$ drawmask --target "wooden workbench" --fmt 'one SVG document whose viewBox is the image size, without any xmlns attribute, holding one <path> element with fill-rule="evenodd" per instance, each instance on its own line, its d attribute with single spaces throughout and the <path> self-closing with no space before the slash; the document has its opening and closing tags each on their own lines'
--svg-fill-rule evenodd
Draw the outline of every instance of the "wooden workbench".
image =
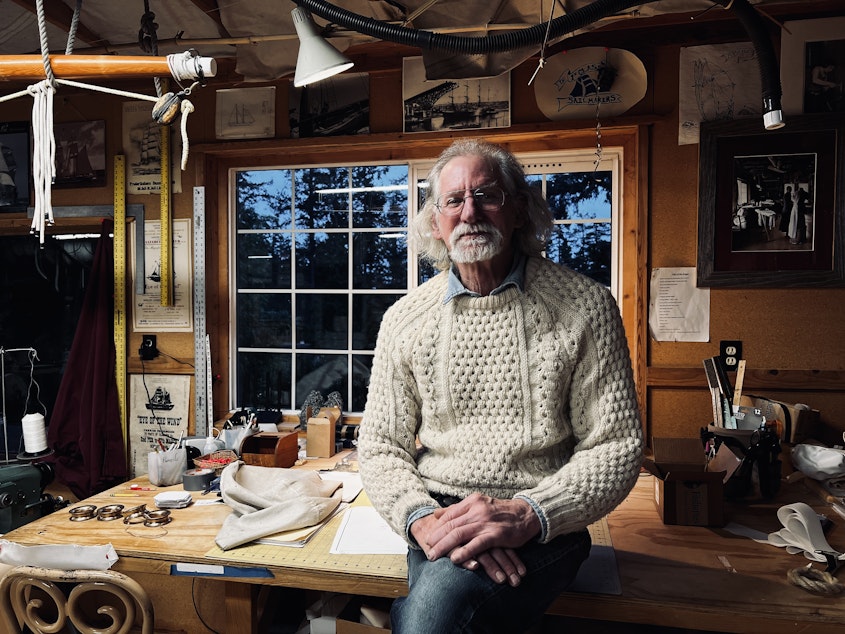
<svg viewBox="0 0 845 634">
<path fill-rule="evenodd" d="M 721 529 L 662 525 L 653 505 L 653 475 L 643 474 L 632 493 L 607 519 L 621 583 L 621 595 L 565 593 L 554 603 L 549 613 L 577 617 L 716 631 L 768 634 L 781 632 L 832 633 L 845 629 L 845 601 L 840 597 L 818 597 L 787 583 L 786 571 L 808 563 L 799 555 L 789 555 L 785 551 Z M 126 527 L 122 522 L 71 522 L 65 509 L 9 532 L 4 538 L 23 544 L 113 544 L 120 558 L 113 569 L 146 579 L 173 579 L 171 566 L 179 562 L 227 566 L 225 577 L 219 578 L 225 589 L 225 613 L 215 629 L 230 634 L 258 632 L 258 591 L 262 586 L 273 585 L 393 598 L 407 592 L 401 556 L 396 555 L 398 566 L 386 566 L 379 570 L 357 571 L 326 551 L 325 540 L 294 549 L 293 560 L 256 562 L 255 556 L 228 552 L 225 558 L 215 557 L 214 538 L 230 509 L 224 505 L 195 505 L 173 511 L 173 521 L 162 530 Z M 801 500 L 815 502 L 818 511 L 827 513 L 836 524 L 827 537 L 834 548 L 845 549 L 845 523 L 800 483 L 786 486 L 777 502 L 728 506 L 728 520 L 767 533 L 781 528 L 775 514 L 781 504 Z M 98 506 L 117 503 L 153 506 L 153 496 L 161 490 L 137 492 L 138 497 L 116 497 L 130 492 L 127 483 L 83 501 Z M 257 566 L 270 572 L 269 577 L 251 577 L 246 574 Z M 338 459 L 310 465 L 315 468 L 331 467 Z M 161 620 L 157 605 L 156 624 L 164 629 L 170 626 Z M 132 481 L 140 486 L 150 486 L 145 476 Z M 183 609 L 191 610 L 191 603 L 182 602 Z M 195 494 L 195 501 L 207 497 Z"/>
</svg>

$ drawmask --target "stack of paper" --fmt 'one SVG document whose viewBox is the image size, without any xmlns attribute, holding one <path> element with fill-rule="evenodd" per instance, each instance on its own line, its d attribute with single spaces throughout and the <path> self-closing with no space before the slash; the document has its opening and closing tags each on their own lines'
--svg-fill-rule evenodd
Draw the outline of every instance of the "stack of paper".
<svg viewBox="0 0 845 634">
<path fill-rule="evenodd" d="M 190 492 L 180 491 L 170 491 L 157 494 L 154 499 L 155 504 L 157 508 L 167 509 L 180 508 L 184 508 L 191 504 L 192 500 L 192 496 Z"/>
</svg>

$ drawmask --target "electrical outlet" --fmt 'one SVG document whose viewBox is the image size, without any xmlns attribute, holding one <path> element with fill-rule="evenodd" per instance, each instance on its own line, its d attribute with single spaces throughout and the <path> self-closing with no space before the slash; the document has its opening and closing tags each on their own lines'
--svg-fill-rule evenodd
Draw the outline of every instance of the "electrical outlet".
<svg viewBox="0 0 845 634">
<path fill-rule="evenodd" d="M 729 341 L 720 341 L 720 356 L 723 367 L 728 371 L 736 371 L 737 369 L 739 360 L 742 359 L 742 341 L 731 340 Z"/>
<path fill-rule="evenodd" d="M 139 351 L 140 358 L 143 360 L 151 360 L 158 356 L 157 344 L 155 335 L 142 335 L 142 342 Z"/>
</svg>

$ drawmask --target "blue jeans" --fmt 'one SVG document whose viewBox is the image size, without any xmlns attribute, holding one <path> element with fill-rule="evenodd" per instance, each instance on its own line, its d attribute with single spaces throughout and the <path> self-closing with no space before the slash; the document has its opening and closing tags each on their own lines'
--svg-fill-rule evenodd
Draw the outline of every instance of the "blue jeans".
<svg viewBox="0 0 845 634">
<path fill-rule="evenodd" d="M 507 583 L 498 584 L 491 580 L 483 570 L 469 571 L 455 565 L 446 557 L 428 562 L 422 550 L 412 549 L 408 552 L 408 572 L 409 594 L 394 601 L 391 611 L 391 634 L 412 634 L 491 633 L 514 634 L 525 631 L 539 623 L 548 606 L 574 579 L 580 566 L 590 553 L 591 540 L 587 530 L 560 536 L 546 544 L 530 542 L 516 551 L 529 572 L 516 589 Z"/>
</svg>

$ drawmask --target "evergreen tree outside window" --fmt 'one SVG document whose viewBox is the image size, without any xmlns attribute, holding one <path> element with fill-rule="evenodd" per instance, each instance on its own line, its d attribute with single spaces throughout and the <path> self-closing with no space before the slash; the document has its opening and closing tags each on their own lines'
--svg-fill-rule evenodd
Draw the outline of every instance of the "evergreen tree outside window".
<svg viewBox="0 0 845 634">
<path fill-rule="evenodd" d="M 398 164 L 264 168 L 233 170 L 231 183 L 234 202 L 232 276 L 235 286 L 231 325 L 233 407 L 271 408 L 297 412 L 310 391 L 341 393 L 345 412 L 361 412 L 364 406 L 378 329 L 385 310 L 410 289 L 437 272 L 409 252 L 406 226 L 426 195 L 422 183 L 431 161 Z M 555 227 L 546 256 L 607 284 L 615 293 L 618 240 L 614 234 L 620 192 L 617 184 L 620 159 L 607 150 L 598 169 L 587 153 L 524 158 L 531 183 L 542 189 L 554 213 Z"/>
</svg>

